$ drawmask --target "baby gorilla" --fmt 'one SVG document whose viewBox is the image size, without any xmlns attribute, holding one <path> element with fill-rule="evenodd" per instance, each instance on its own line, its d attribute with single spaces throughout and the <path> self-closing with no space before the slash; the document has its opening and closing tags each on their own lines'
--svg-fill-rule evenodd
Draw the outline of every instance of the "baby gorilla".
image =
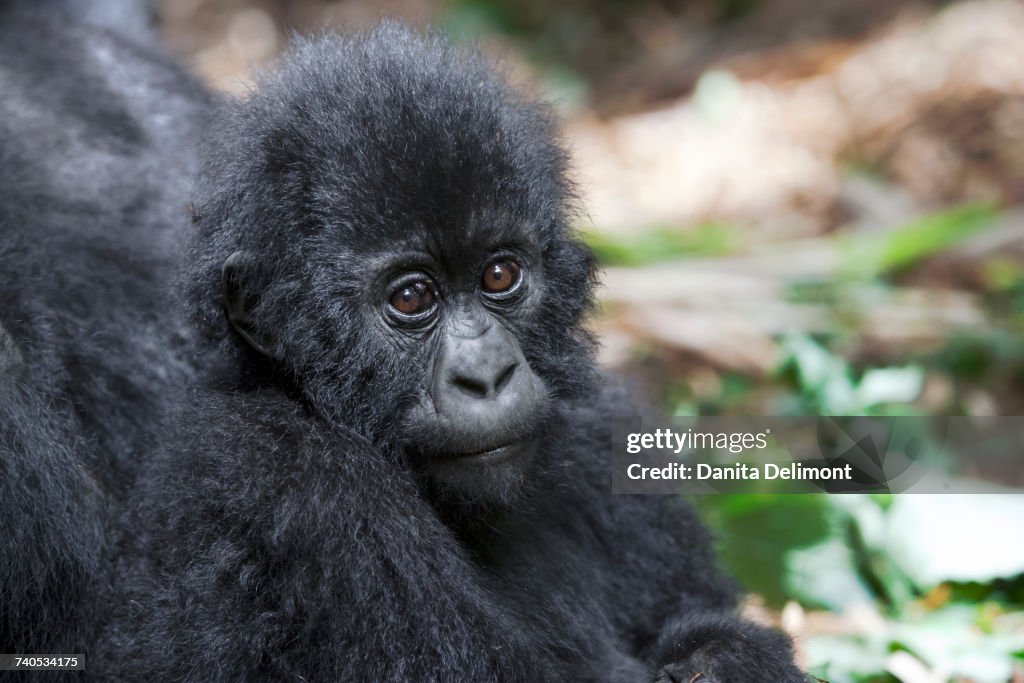
<svg viewBox="0 0 1024 683">
<path fill-rule="evenodd" d="M 388 24 L 371 33 L 346 40 L 323 38 L 301 43 L 247 100 L 226 105 L 208 135 L 186 276 L 188 302 L 205 358 L 205 381 L 183 397 L 160 456 L 138 497 L 129 594 L 100 661 L 118 662 L 108 675 L 119 680 L 310 681 L 676 681 L 795 683 L 802 680 L 784 636 L 736 619 L 734 588 L 715 569 L 706 533 L 689 510 L 670 499 L 610 495 L 610 419 L 636 411 L 594 368 L 593 343 L 580 324 L 592 303 L 594 262 L 570 231 L 571 188 L 565 177 L 565 159 L 546 111 L 507 90 L 481 59 Z"/>
</svg>

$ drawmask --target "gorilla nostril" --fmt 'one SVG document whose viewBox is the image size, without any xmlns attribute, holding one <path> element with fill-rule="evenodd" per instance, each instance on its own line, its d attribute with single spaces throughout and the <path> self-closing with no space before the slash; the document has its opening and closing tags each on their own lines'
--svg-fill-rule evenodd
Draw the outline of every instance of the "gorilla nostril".
<svg viewBox="0 0 1024 683">
<path fill-rule="evenodd" d="M 509 383 L 518 367 L 518 363 L 513 362 L 498 374 L 494 380 L 490 381 L 484 380 L 478 377 L 473 377 L 471 373 L 452 374 L 451 379 L 451 384 L 465 394 L 477 399 L 483 399 L 497 396 Z"/>
<path fill-rule="evenodd" d="M 495 384 L 495 394 L 500 393 L 512 378 L 519 364 L 514 362 L 505 369 L 498 378 Z"/>
<path fill-rule="evenodd" d="M 489 392 L 486 384 L 476 379 L 458 375 L 451 378 L 451 383 L 463 392 L 474 398 L 486 398 Z"/>
</svg>

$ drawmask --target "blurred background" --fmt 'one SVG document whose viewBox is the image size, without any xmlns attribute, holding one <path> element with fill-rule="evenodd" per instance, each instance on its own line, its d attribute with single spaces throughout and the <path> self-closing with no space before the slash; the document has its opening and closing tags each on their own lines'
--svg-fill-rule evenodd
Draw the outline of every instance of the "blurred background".
<svg viewBox="0 0 1024 683">
<path fill-rule="evenodd" d="M 513 78 L 552 101 L 560 111 L 585 209 L 578 226 L 603 261 L 602 314 L 596 323 L 604 364 L 629 378 L 671 414 L 826 415 L 1022 415 L 1024 410 L 1024 2 L 1009 0 L 569 0 L 555 4 L 540 0 L 161 0 L 158 27 L 168 47 L 216 90 L 244 94 L 253 68 L 270 62 L 287 44 L 290 33 L 364 26 L 386 15 L 441 28 L 457 40 L 476 43 L 505 62 Z M 752 592 L 745 609 L 755 618 L 781 625 L 797 637 L 802 663 L 826 681 L 1022 683 L 1024 670 L 1024 453 L 994 463 L 965 461 L 955 476 L 984 479 L 995 493 L 975 496 L 708 496 L 696 501 L 721 539 L 722 559 Z"/>
</svg>

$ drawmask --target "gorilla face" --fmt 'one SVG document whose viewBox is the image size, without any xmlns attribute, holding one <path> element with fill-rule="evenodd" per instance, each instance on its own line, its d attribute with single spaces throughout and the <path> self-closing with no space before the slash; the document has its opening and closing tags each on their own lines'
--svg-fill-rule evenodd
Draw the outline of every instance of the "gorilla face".
<svg viewBox="0 0 1024 683">
<path fill-rule="evenodd" d="M 561 149 L 553 141 L 550 121 L 536 107 L 516 100 L 483 63 L 467 70 L 465 57 L 399 29 L 386 27 L 368 41 L 324 42 L 299 47 L 273 80 L 264 82 L 250 100 L 234 104 L 222 118 L 231 130 L 214 130 L 197 212 L 198 233 L 193 248 L 194 281 L 209 285 L 216 272 L 215 299 L 200 285 L 192 291 L 199 318 L 210 323 L 206 333 L 242 342 L 290 379 L 315 412 L 380 444 L 391 444 L 440 491 L 473 500 L 508 496 L 527 476 L 560 400 L 580 393 L 592 376 L 592 342 L 579 323 L 591 300 L 593 266 L 590 254 L 568 230 L 570 197 Z M 225 315 L 210 310 L 211 300 L 226 311 L 230 330 L 219 326 Z M 314 63 L 318 81 L 305 83 Z M 239 356 L 253 374 L 258 364 Z M 217 140 L 234 140 L 235 147 L 217 146 Z M 390 42 L 404 48 L 380 50 Z"/>
<path fill-rule="evenodd" d="M 256 254 L 236 250 L 224 263 L 223 279 L 227 318 L 237 334 L 259 353 L 286 362 L 301 379 L 306 395 L 330 417 L 352 425 L 353 416 L 338 416 L 333 409 L 348 403 L 331 386 L 344 387 L 389 416 L 395 437 L 411 463 L 445 491 L 474 498 L 508 492 L 526 476 L 548 416 L 551 389 L 529 360 L 520 339 L 526 327 L 538 324 L 545 294 L 544 253 L 525 230 L 509 240 L 511 229 L 498 241 L 484 238 L 445 248 L 427 233 L 407 235 L 385 250 L 360 249 L 358 254 L 335 252 L 332 259 L 306 256 L 319 267 L 304 278 L 312 287 L 292 301 L 291 315 L 305 320 L 331 319 L 333 310 L 345 312 L 337 323 L 340 330 L 358 331 L 358 338 L 329 332 L 313 354 L 297 339 L 281 339 L 254 315 L 261 305 L 240 286 Z M 347 264 L 347 274 L 329 275 L 331 261 Z M 343 282 L 349 283 L 333 297 L 318 296 Z M 323 354 L 337 359 L 328 367 L 313 361 Z M 353 386 L 353 370 L 360 369 L 363 387 Z M 372 355 L 359 363 L 353 357 Z M 391 390 L 380 388 L 382 379 Z"/>
<path fill-rule="evenodd" d="M 462 274 L 446 274 L 434 259 L 427 259 L 417 269 L 398 273 L 385 288 L 386 304 L 380 308 L 384 319 L 394 330 L 418 337 L 417 343 L 428 344 L 432 351 L 418 395 L 401 417 L 401 437 L 407 451 L 433 476 L 461 489 L 476 488 L 481 479 L 499 482 L 518 478 L 532 454 L 547 401 L 547 388 L 525 357 L 513 326 L 516 316 L 527 316 L 540 282 L 531 283 L 532 273 L 527 257 L 508 248 L 483 250 L 479 258 L 468 260 Z"/>
</svg>

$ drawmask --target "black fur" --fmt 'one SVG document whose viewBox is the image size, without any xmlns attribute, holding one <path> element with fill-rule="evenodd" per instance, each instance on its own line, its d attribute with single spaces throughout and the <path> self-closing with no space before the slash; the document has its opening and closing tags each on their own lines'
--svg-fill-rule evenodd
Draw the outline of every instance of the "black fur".
<svg viewBox="0 0 1024 683">
<path fill-rule="evenodd" d="M 48 13 L 51 19 L 57 22 L 54 26 L 67 25 L 85 25 L 118 33 L 121 39 L 146 44 L 154 43 L 156 15 L 155 0 L 2 0 L 3 10 L 21 10 Z"/>
<path fill-rule="evenodd" d="M 181 70 L 111 32 L 71 22 L 43 7 L 0 8 L 0 419 L 0 653 L 81 653 L 96 638 L 96 610 L 106 593 L 112 518 L 120 510 L 141 461 L 147 456 L 152 428 L 174 383 L 182 383 L 191 373 L 184 355 L 185 333 L 170 319 L 163 291 L 173 274 L 176 215 L 184 213 L 196 156 L 189 134 L 206 108 L 206 97 Z"/>
<path fill-rule="evenodd" d="M 247 100 L 227 104 L 207 136 L 184 284 L 200 350 L 215 352 L 202 380 L 183 396 L 155 463 L 137 494 L 131 527 L 140 532 L 126 552 L 127 590 L 98 661 L 112 680 L 215 681 L 613 681 L 688 680 L 802 682 L 785 637 L 736 619 L 734 587 L 715 569 L 706 532 L 687 507 L 674 500 L 610 494 L 610 418 L 633 412 L 626 399 L 594 370 L 591 340 L 580 325 L 591 303 L 594 264 L 570 231 L 571 188 L 565 179 L 565 160 L 546 112 L 503 86 L 483 60 L 388 24 L 366 36 L 303 41 Z M 530 266 L 530 290 L 521 306 L 501 314 L 552 399 L 536 425 L 544 438 L 518 469 L 491 482 L 488 469 L 464 476 L 486 493 L 477 498 L 453 493 L 422 474 L 404 412 L 427 390 L 436 344 L 431 331 L 399 332 L 382 321 L 381 272 L 413 252 L 428 252 L 444 296 L 479 277 L 480 264 L 497 246 L 511 248 Z M 262 355 L 232 329 L 223 311 L 223 264 L 241 250 L 247 265 L 232 287 L 245 290 L 256 336 L 276 340 Z"/>
</svg>

